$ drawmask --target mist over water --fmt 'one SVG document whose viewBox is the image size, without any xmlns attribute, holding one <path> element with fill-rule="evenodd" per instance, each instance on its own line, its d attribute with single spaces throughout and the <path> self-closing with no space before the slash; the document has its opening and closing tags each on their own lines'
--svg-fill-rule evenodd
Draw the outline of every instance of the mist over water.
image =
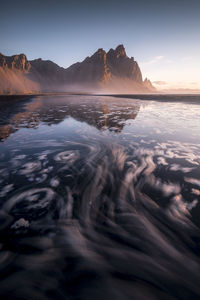
<svg viewBox="0 0 200 300">
<path fill-rule="evenodd" d="M 168 299 L 200 299 L 199 279 L 200 269 L 200 133 L 200 96 L 181 102 L 181 96 L 176 96 L 175 102 L 161 102 L 150 100 L 135 99 L 94 96 L 67 96 L 34 97 L 20 102 L 0 103 L 0 248 L 0 294 L 2 299 L 98 299 Z"/>
</svg>

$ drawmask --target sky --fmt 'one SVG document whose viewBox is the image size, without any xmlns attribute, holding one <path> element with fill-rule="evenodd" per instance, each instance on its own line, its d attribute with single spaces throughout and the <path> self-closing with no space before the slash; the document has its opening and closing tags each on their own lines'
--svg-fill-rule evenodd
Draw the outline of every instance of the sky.
<svg viewBox="0 0 200 300">
<path fill-rule="evenodd" d="M 133 56 L 139 64 L 144 78 L 148 77 L 158 89 L 181 88 L 200 89 L 200 0 L 114 0 L 104 0 L 100 1 L 94 0 L 59 0 L 55 1 L 49 0 L 6 0 L 2 0 L 0 10 L 0 52 L 6 55 L 25 53 L 29 60 L 37 58 L 49 59 L 61 66 L 66 67 L 91 55 L 99 48 L 104 48 L 106 51 L 120 44 L 124 44 L 128 56 Z"/>
</svg>

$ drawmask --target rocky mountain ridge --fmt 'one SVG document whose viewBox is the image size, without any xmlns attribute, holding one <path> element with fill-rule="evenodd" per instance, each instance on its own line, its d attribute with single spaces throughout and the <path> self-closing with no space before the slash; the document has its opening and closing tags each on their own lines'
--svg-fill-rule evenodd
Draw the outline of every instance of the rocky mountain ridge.
<svg viewBox="0 0 200 300">
<path fill-rule="evenodd" d="M 126 53 L 125 49 L 123 45 L 119 45 L 116 49 L 111 49 L 107 52 L 101 48 L 96 51 L 92 56 L 86 58 L 81 62 L 76 63 L 65 69 L 61 67 L 49 60 L 36 59 L 29 62 L 24 54 L 9 56 L 5 56 L 0 53 L 0 94 L 13 93 L 42 92 L 46 91 L 50 92 L 54 91 L 73 91 L 96 92 L 128 93 L 141 92 L 152 92 L 156 90 L 148 79 L 143 80 L 141 71 L 138 64 L 133 57 L 129 58 Z"/>
<path fill-rule="evenodd" d="M 7 68 L 13 70 L 15 69 L 20 70 L 24 72 L 28 72 L 31 69 L 31 65 L 28 61 L 25 54 L 16 55 L 10 56 L 4 56 L 1 52 L 0 54 L 0 67 Z"/>
</svg>

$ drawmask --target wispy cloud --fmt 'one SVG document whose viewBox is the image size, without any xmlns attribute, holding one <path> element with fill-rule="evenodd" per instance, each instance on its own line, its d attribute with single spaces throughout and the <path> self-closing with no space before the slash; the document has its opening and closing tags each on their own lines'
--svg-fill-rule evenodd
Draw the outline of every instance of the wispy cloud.
<svg viewBox="0 0 200 300">
<path fill-rule="evenodd" d="M 184 57 L 183 56 L 182 61 L 188 61 L 192 60 L 192 57 L 190 56 L 186 56 L 188 57 Z"/>
<path fill-rule="evenodd" d="M 168 83 L 164 81 L 153 81 L 153 84 L 158 85 L 167 85 Z"/>
<path fill-rule="evenodd" d="M 157 56 L 152 59 L 152 60 L 145 62 L 141 63 L 144 65 L 151 65 L 156 63 L 164 59 L 164 56 Z"/>
</svg>

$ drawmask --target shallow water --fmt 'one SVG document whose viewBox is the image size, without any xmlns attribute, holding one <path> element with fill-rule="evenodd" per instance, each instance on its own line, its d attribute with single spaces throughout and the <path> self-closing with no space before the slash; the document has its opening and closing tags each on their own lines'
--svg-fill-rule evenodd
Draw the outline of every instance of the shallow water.
<svg viewBox="0 0 200 300">
<path fill-rule="evenodd" d="M 33 97 L 24 101 L 0 102 L 0 109 L 0 263 L 0 295 L 2 299 L 89 299 L 158 299 L 200 299 L 199 277 L 200 267 L 200 97 L 188 96 L 182 100 L 181 96 L 176 96 L 175 101 L 159 101 L 135 99 L 94 96 L 69 96 L 48 96 Z"/>
</svg>

